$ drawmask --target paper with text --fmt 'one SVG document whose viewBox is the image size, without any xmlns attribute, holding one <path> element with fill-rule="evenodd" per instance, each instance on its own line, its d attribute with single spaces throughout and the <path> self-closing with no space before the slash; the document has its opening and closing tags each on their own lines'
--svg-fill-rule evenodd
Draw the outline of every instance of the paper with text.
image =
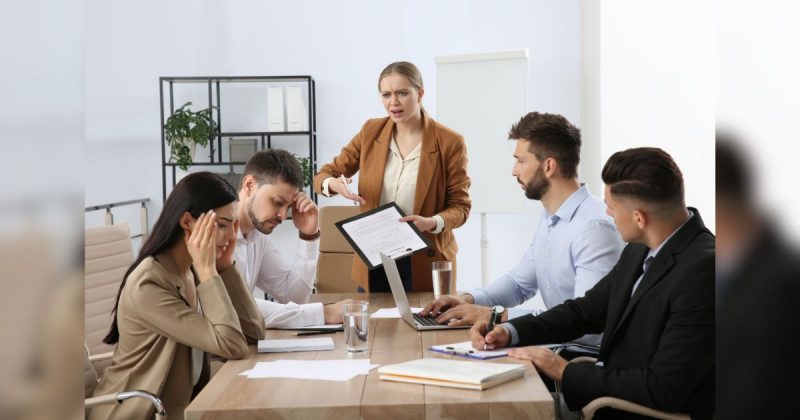
<svg viewBox="0 0 800 420">
<path fill-rule="evenodd" d="M 374 268 L 382 264 L 380 256 L 381 252 L 394 259 L 428 247 L 420 236 L 408 223 L 398 221 L 402 216 L 396 206 L 390 206 L 380 211 L 342 224 L 341 227 L 360 250 L 363 255 Z"/>
</svg>

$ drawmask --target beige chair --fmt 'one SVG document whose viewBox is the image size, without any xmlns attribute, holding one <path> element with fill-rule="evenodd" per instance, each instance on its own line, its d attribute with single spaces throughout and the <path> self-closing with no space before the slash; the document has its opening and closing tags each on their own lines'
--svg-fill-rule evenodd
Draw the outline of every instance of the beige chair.
<svg viewBox="0 0 800 420">
<path fill-rule="evenodd" d="M 320 242 L 320 253 L 317 268 L 316 293 L 354 293 L 358 286 L 351 280 L 351 274 L 354 251 L 335 225 L 339 221 L 357 215 L 360 207 L 354 206 L 326 206 L 320 208 L 319 218 L 321 235 Z"/>
<path fill-rule="evenodd" d="M 85 343 L 89 359 L 97 372 L 103 372 L 110 363 L 110 358 L 115 347 L 103 343 L 102 340 L 108 332 L 112 319 L 111 314 L 119 288 L 125 272 L 134 261 L 134 257 L 129 228 L 127 224 L 115 225 L 89 228 L 85 228 L 85 281 L 84 285 L 85 303 Z"/>
<path fill-rule="evenodd" d="M 84 284 L 85 306 L 85 344 L 86 348 L 85 371 L 85 409 L 101 405 L 118 404 L 130 398 L 145 398 L 155 407 L 155 419 L 165 419 L 166 415 L 162 404 L 158 397 L 148 392 L 134 390 L 87 398 L 92 395 L 101 374 L 110 363 L 114 347 L 103 343 L 102 340 L 107 333 L 112 319 L 111 314 L 118 291 L 125 272 L 134 261 L 134 256 L 128 224 L 115 225 L 89 228 L 85 228 L 85 280 Z"/>
<path fill-rule="evenodd" d="M 611 408 L 619 410 L 660 419 L 671 420 L 688 420 L 691 418 L 687 415 L 678 413 L 669 413 L 657 410 L 615 397 L 600 397 L 593 400 L 581 409 L 583 419 L 587 420 L 591 420 L 599 409 L 606 408 Z M 598 360 L 592 357 L 582 356 L 571 359 L 570 363 L 594 363 Z"/>
</svg>

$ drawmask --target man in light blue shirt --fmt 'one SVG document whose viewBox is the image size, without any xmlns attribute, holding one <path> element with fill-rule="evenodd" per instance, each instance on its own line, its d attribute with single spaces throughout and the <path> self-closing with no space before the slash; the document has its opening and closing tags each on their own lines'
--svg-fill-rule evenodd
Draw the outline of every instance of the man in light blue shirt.
<svg viewBox="0 0 800 420">
<path fill-rule="evenodd" d="M 423 316 L 440 313 L 436 321 L 453 325 L 469 325 L 489 318 L 490 306 L 499 305 L 510 308 L 503 314 L 503 320 L 531 313 L 529 309 L 513 308 L 540 293 L 546 307 L 551 308 L 569 299 L 580 297 L 610 271 L 618 260 L 624 244 L 610 217 L 606 213 L 605 204 L 580 183 L 577 176 L 581 142 L 580 130 L 566 120 L 563 116 L 533 112 L 524 116 L 510 130 L 509 139 L 516 140 L 515 163 L 512 174 L 522 186 L 527 198 L 542 201 L 545 211 L 534 234 L 533 241 L 516 267 L 484 288 L 478 288 L 459 296 L 443 296 L 426 306 L 422 312 Z M 600 343 L 596 338 L 588 341 Z"/>
</svg>

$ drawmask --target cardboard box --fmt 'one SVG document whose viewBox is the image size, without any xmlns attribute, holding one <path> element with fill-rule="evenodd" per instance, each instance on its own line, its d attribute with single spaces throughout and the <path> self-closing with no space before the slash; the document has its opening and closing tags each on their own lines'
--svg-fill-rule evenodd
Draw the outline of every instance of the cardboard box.
<svg viewBox="0 0 800 420">
<path fill-rule="evenodd" d="M 351 279 L 351 273 L 354 253 L 320 253 L 317 268 L 317 280 L 316 287 L 317 293 L 355 293 L 358 287 L 355 282 Z"/>
<path fill-rule="evenodd" d="M 336 222 L 346 219 L 359 214 L 359 207 L 355 206 L 326 206 L 320 208 L 320 229 L 321 233 L 320 244 L 320 253 L 328 252 L 335 253 L 354 253 L 353 249 L 335 225 Z"/>
</svg>

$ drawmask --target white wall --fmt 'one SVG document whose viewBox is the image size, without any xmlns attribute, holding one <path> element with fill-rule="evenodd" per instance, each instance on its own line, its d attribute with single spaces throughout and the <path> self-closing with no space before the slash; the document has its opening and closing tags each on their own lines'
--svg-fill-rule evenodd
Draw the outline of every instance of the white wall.
<svg viewBox="0 0 800 420">
<path fill-rule="evenodd" d="M 771 223 L 797 243 L 800 239 L 800 219 L 797 214 L 800 203 L 800 196 L 797 192 L 798 120 L 800 113 L 800 59 L 800 3 L 775 0 L 759 2 L 757 7 L 747 0 L 717 0 L 717 116 L 720 127 L 733 133 L 742 141 L 756 177 L 754 184 L 757 202 L 767 211 Z"/>
<path fill-rule="evenodd" d="M 633 147 L 650 146 L 659 147 L 671 154 L 681 169 L 685 178 L 687 204 L 698 208 L 707 226 L 713 231 L 715 218 L 714 165 L 715 95 L 715 12 L 713 1 L 665 0 L 644 2 L 633 0 L 619 0 L 599 2 L 584 0 L 582 9 L 584 25 L 584 89 L 583 116 L 585 124 L 585 141 L 600 144 L 600 163 L 591 184 L 600 186 L 599 170 L 610 155 L 617 151 Z"/>
<path fill-rule="evenodd" d="M 377 76 L 386 63 L 406 59 L 419 65 L 426 83 L 425 106 L 435 111 L 436 74 L 433 57 L 439 55 L 527 48 L 530 52 L 530 82 L 528 90 L 530 109 L 563 114 L 576 123 L 581 120 L 579 0 L 554 2 L 518 0 L 492 3 L 475 0 L 377 2 L 255 1 L 220 2 L 187 0 L 166 2 L 147 0 L 131 3 L 93 1 L 89 1 L 86 71 L 86 203 L 93 204 L 150 196 L 154 215 L 160 208 L 161 187 L 158 77 L 192 75 L 259 75 L 310 74 L 317 80 L 318 164 L 328 162 L 357 131 L 366 119 L 384 115 L 377 93 Z M 490 215 L 490 277 L 498 277 L 517 261 L 529 242 L 542 205 L 527 200 L 523 214 L 510 216 Z M 479 219 L 476 215 L 455 232 L 461 248 L 459 255 L 459 289 L 479 285 Z M 291 227 L 283 226 L 274 233 L 279 240 L 290 245 L 295 236 Z M 342 203 L 337 199 L 321 198 L 320 205 Z M 511 176 L 512 156 L 508 158 L 509 182 L 515 182 Z M 501 142 L 507 133 L 498 133 Z"/>
</svg>

